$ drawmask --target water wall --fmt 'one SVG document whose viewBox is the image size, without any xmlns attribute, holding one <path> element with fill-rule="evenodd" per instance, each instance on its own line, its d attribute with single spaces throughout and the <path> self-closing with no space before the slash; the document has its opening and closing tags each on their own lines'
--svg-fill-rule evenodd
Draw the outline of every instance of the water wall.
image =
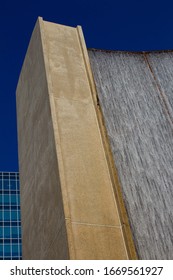
<svg viewBox="0 0 173 280">
<path fill-rule="evenodd" d="M 139 259 L 173 259 L 173 52 L 130 53 L 124 52 L 111 52 L 95 50 L 89 50 L 90 61 L 96 85 L 100 105 L 102 110 L 113 155 L 114 161 L 118 174 L 134 240 Z"/>
</svg>

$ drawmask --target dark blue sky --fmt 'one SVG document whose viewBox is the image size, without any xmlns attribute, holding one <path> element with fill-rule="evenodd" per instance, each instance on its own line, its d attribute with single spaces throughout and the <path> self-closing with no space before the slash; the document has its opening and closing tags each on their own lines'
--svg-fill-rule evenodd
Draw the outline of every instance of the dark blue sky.
<svg viewBox="0 0 173 280">
<path fill-rule="evenodd" d="M 72 26 L 81 25 L 83 29 L 87 46 L 95 48 L 121 50 L 150 50 L 173 49 L 173 2 L 165 0 L 164 1 L 148 0 L 143 1 L 131 0 L 109 0 L 105 1 L 91 0 L 53 0 L 43 1 L 32 0 L 28 1 L 8 0 L 0 3 L 0 60 L 1 64 L 0 101 L 0 126 L 1 130 L 0 139 L 0 171 L 18 171 L 17 146 L 16 119 L 15 102 L 15 92 L 18 78 L 25 54 L 34 25 L 38 16 L 42 16 L 45 20 Z"/>
</svg>

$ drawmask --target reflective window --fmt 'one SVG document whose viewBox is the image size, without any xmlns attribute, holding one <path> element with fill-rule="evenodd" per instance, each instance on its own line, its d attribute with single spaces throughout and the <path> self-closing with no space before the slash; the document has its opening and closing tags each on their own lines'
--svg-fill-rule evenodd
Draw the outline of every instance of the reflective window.
<svg viewBox="0 0 173 280">
<path fill-rule="evenodd" d="M 18 219 L 18 211 L 11 211 L 11 220 L 13 220 L 13 221 Z"/>
<path fill-rule="evenodd" d="M 8 180 L 4 180 L 4 182 L 3 186 L 4 190 L 9 190 L 10 185 L 10 181 Z"/>
<path fill-rule="evenodd" d="M 4 238 L 10 238 L 11 236 L 11 231 L 10 227 L 4 227 Z"/>
<path fill-rule="evenodd" d="M 9 221 L 10 219 L 10 211 L 4 211 L 3 216 L 4 221 Z"/>
<path fill-rule="evenodd" d="M 18 256 L 16 255 L 20 254 L 20 249 L 19 245 L 12 245 L 12 255 L 14 256 Z"/>
<path fill-rule="evenodd" d="M 11 195 L 11 204 L 17 204 L 18 199 L 18 195 Z"/>
<path fill-rule="evenodd" d="M 4 248 L 4 256 L 10 256 L 11 254 L 11 245 L 10 244 L 6 245 L 5 243 Z"/>
<path fill-rule="evenodd" d="M 3 256 L 3 245 L 0 244 L 0 256 Z"/>
<path fill-rule="evenodd" d="M 8 195 L 4 195 L 4 204 L 9 204 L 10 202 L 10 196 Z"/>
<path fill-rule="evenodd" d="M 13 180 L 11 180 L 10 183 L 10 189 L 15 190 L 16 190 L 17 184 L 17 182 Z"/>
<path fill-rule="evenodd" d="M 7 173 L 0 172 L 0 260 L 3 259 L 9 260 L 12 259 L 21 259 L 21 251 L 22 253 L 21 244 L 21 230 L 20 211 L 20 207 L 19 202 L 20 204 L 19 183 L 19 173 Z"/>
<path fill-rule="evenodd" d="M 0 230 L 0 238 L 4 237 L 3 236 L 3 227 L 1 225 Z"/>
<path fill-rule="evenodd" d="M 16 238 L 20 237 L 19 234 L 20 228 L 18 227 L 14 227 L 10 228 L 12 229 L 12 238 Z"/>
<path fill-rule="evenodd" d="M 3 221 L 3 211 L 0 210 L 0 221 Z"/>
</svg>

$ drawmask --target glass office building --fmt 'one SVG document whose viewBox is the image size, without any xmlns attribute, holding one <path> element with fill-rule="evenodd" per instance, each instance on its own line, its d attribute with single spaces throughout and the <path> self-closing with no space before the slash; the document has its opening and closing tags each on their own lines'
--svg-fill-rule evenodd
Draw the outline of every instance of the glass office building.
<svg viewBox="0 0 173 280">
<path fill-rule="evenodd" d="M 19 173 L 0 172 L 0 260 L 17 260 L 21 259 L 21 229 L 20 210 L 19 177 Z"/>
</svg>

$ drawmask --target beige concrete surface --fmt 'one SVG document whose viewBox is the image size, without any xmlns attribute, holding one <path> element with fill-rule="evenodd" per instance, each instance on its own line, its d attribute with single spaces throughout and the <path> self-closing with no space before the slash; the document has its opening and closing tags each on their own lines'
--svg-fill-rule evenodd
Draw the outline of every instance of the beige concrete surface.
<svg viewBox="0 0 173 280">
<path fill-rule="evenodd" d="M 67 243 L 65 224 L 65 220 L 62 201 L 62 197 L 58 171 L 58 165 L 55 147 L 55 143 L 47 84 L 47 79 L 45 69 L 42 45 L 39 22 L 38 21 L 33 32 L 21 73 L 17 89 L 17 111 L 18 133 L 19 162 L 20 172 L 21 198 L 22 239 L 22 249 L 23 259 L 51 259 L 55 258 L 68 259 L 69 255 Z M 56 248 L 58 253 L 62 242 L 64 249 L 55 257 L 53 250 L 49 250 L 53 243 Z"/>
<path fill-rule="evenodd" d="M 21 203 L 23 234 L 23 253 L 24 259 L 121 259 L 131 258 L 128 247 L 127 240 L 122 229 L 122 219 L 118 208 L 114 185 L 101 133 L 91 89 L 91 83 L 88 77 L 84 47 L 81 43 L 81 36 L 78 28 L 69 27 L 47 22 L 39 18 L 30 43 L 20 77 L 17 92 L 18 129 L 21 187 Z"/>
<path fill-rule="evenodd" d="M 78 259 L 101 259 L 113 260 L 128 259 L 125 247 L 125 243 L 124 243 L 122 231 L 120 227 L 111 227 L 92 224 L 86 224 L 72 223 L 72 227 L 74 239 L 74 244 L 76 249 L 76 253 L 75 258 Z"/>
</svg>

